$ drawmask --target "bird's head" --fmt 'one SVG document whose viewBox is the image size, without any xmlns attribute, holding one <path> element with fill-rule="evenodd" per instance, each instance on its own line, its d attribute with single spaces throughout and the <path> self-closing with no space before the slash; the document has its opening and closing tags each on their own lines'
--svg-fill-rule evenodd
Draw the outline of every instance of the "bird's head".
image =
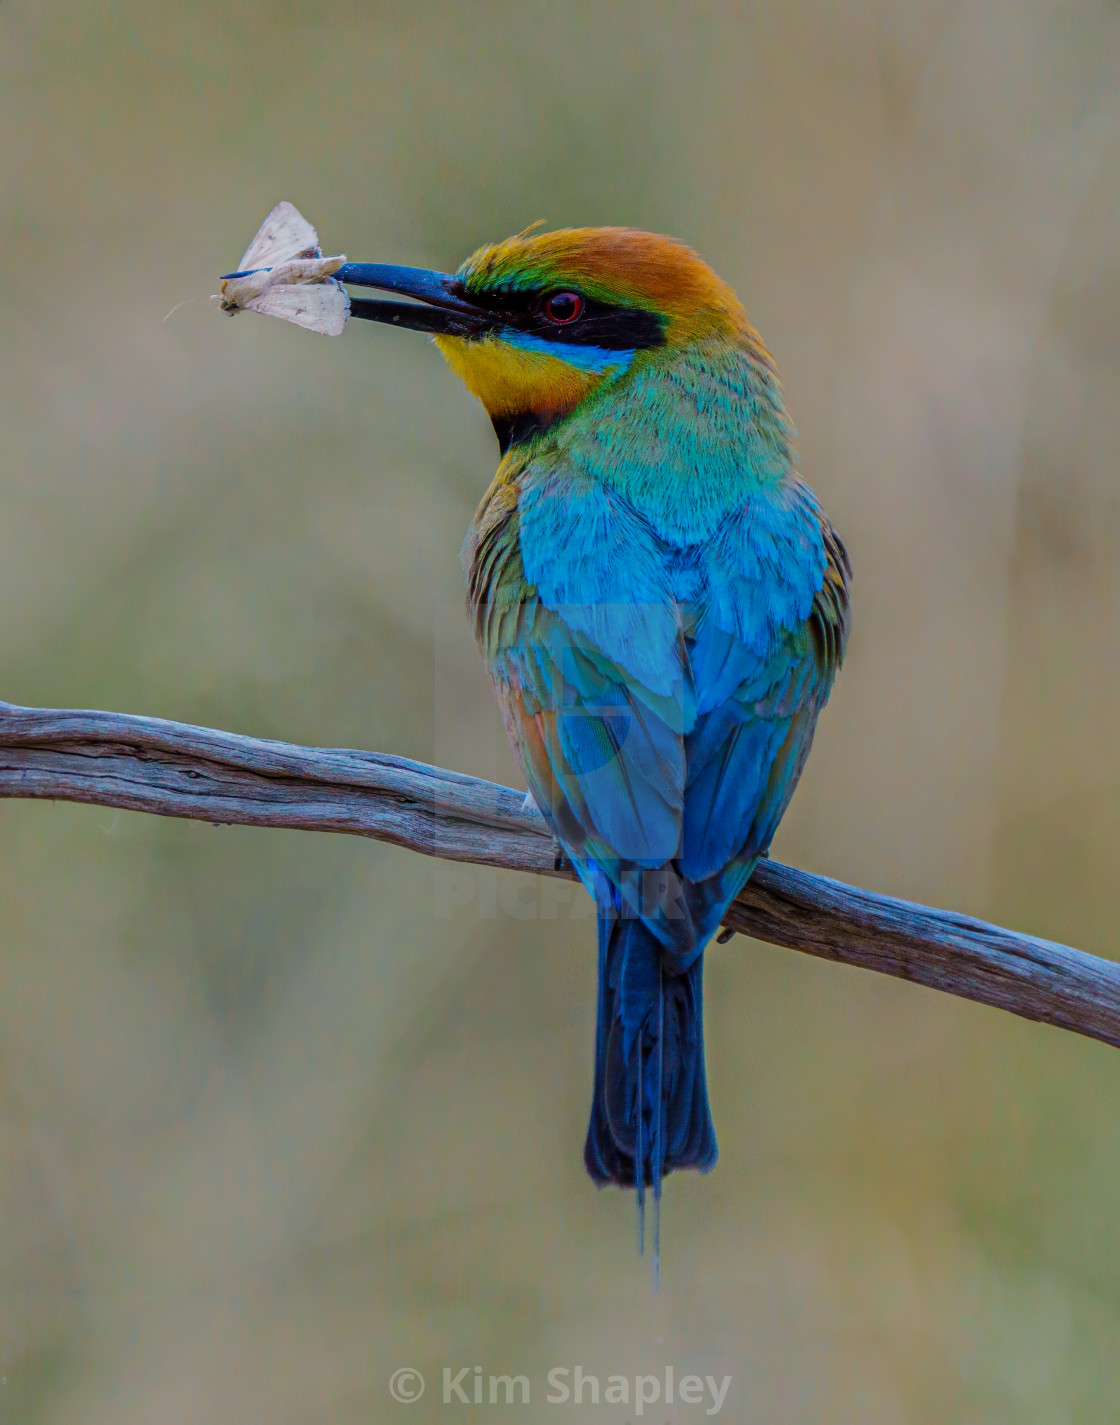
<svg viewBox="0 0 1120 1425">
<path fill-rule="evenodd" d="M 346 283 L 376 288 L 414 298 L 414 303 L 355 299 L 351 314 L 431 333 L 451 367 L 488 410 L 503 447 L 569 414 L 606 381 L 617 380 L 636 365 L 666 361 L 683 348 L 707 340 L 759 345 L 734 292 L 688 247 L 670 238 L 623 228 L 584 228 L 538 233 L 531 230 L 475 252 L 454 274 L 371 264 L 348 264 L 336 275 Z"/>
</svg>

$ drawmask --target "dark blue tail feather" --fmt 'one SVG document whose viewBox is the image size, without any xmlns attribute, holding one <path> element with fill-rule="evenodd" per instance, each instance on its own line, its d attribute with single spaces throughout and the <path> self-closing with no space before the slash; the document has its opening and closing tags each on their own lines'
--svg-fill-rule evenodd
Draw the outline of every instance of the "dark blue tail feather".
<svg viewBox="0 0 1120 1425">
<path fill-rule="evenodd" d="M 665 950 L 653 925 L 638 918 L 599 914 L 599 985 L 594 1096 L 585 1150 L 587 1171 L 600 1184 L 611 1182 L 637 1189 L 640 1234 L 644 1236 L 644 1188 L 652 1187 L 654 1195 L 654 1250 L 656 1258 L 661 1180 L 666 1173 L 679 1168 L 712 1169 L 718 1150 L 708 1103 L 704 1062 L 702 1007 L 703 956 L 698 953 L 684 973 L 674 974 L 665 965 Z"/>
</svg>

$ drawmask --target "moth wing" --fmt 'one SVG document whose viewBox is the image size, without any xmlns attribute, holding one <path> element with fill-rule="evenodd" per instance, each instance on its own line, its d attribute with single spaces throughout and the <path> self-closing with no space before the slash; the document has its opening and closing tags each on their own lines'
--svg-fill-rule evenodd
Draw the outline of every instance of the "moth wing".
<svg viewBox="0 0 1120 1425">
<path fill-rule="evenodd" d="M 349 297 L 344 288 L 336 282 L 328 281 L 323 283 L 273 286 L 247 304 L 250 310 L 293 323 L 307 330 L 333 336 L 340 334 L 347 323 L 350 305 Z"/>
<path fill-rule="evenodd" d="M 245 253 L 237 270 L 246 271 L 264 267 L 272 267 L 294 258 L 310 249 L 319 250 L 317 233 L 313 227 L 291 203 L 285 200 L 280 202 L 270 211 Z"/>
</svg>

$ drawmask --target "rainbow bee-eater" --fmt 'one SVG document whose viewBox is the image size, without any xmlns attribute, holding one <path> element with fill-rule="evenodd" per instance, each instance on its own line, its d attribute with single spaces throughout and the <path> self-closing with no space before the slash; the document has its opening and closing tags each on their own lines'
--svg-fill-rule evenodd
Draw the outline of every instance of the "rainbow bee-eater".
<svg viewBox="0 0 1120 1425">
<path fill-rule="evenodd" d="M 492 418 L 502 461 L 464 541 L 466 582 L 475 631 L 497 692 L 509 738 L 537 805 L 597 906 L 599 975 L 594 1087 L 584 1161 L 594 1181 L 636 1187 L 641 1224 L 646 1187 L 659 1199 L 663 1175 L 677 1168 L 711 1169 L 718 1153 L 706 1088 L 702 1023 L 702 952 L 775 833 L 804 766 L 818 719 L 844 654 L 850 568 L 843 544 L 795 467 L 794 435 L 771 358 L 732 289 L 682 243 L 639 231 L 605 228 L 525 233 L 477 251 L 454 273 L 348 263 L 338 279 L 416 299 L 354 301 L 351 314 L 427 332 Z"/>
</svg>

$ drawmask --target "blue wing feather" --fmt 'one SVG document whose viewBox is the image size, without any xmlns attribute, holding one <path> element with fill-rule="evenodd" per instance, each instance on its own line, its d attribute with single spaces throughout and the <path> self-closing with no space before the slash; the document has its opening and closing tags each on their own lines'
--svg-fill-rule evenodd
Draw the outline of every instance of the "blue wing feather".
<svg viewBox="0 0 1120 1425">
<path fill-rule="evenodd" d="M 767 787 L 775 757 L 788 732 L 790 718 L 759 717 L 733 701 L 708 713 L 686 745 L 689 768 L 683 822 L 682 872 L 689 880 L 704 881 L 719 874 L 733 861 L 753 861 L 766 846 L 754 844 L 750 832 Z"/>
</svg>

